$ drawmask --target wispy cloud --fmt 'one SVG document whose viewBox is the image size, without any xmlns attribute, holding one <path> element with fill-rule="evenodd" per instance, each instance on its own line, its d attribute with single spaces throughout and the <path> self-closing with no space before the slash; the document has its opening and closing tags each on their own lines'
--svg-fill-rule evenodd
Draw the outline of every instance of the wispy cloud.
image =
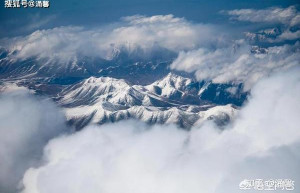
<svg viewBox="0 0 300 193">
<path fill-rule="evenodd" d="M 300 22 L 300 15 L 295 6 L 291 6 L 286 8 L 282 8 L 274 7 L 266 9 L 258 9 L 260 10 L 252 9 L 238 9 L 227 11 L 222 11 L 222 13 L 226 13 L 226 14 L 230 15 L 232 20 L 245 21 L 259 23 L 277 23 L 292 26 L 298 25 Z"/>
<path fill-rule="evenodd" d="M 41 29 L 42 28 L 49 23 L 57 18 L 57 16 L 56 15 L 42 16 L 40 15 L 42 14 L 35 14 L 31 15 L 28 15 L 28 19 L 26 20 L 30 23 L 21 29 L 26 33 L 26 32 L 30 32 Z"/>
<path fill-rule="evenodd" d="M 296 40 L 300 38 L 300 32 L 299 28 L 300 22 L 300 14 L 295 6 L 291 6 L 286 8 L 273 7 L 265 9 L 238 9 L 227 11 L 223 11 L 220 13 L 224 13 L 230 16 L 230 19 L 235 21 L 242 22 L 248 22 L 265 24 L 268 28 L 271 25 L 275 26 L 275 28 L 267 29 L 263 30 L 263 32 L 247 32 L 246 35 L 250 40 L 254 40 L 264 42 L 269 42 L 273 43 L 286 41 L 289 40 Z M 277 33 L 271 33 L 275 31 Z"/>
</svg>

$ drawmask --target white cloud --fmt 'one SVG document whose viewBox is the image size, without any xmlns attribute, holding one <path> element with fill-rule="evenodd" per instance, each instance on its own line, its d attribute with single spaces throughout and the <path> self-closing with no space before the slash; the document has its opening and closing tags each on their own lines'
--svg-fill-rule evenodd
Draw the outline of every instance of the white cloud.
<svg viewBox="0 0 300 193">
<path fill-rule="evenodd" d="M 60 113 L 53 103 L 30 95 L 28 91 L 24 91 L 24 89 L 5 89 L 5 93 L 0 93 L 0 164 L 0 192 L 13 193 L 17 191 L 18 182 L 21 180 L 23 175 L 27 168 L 37 165 L 42 155 L 43 148 L 51 138 L 56 137 L 57 135 L 65 130 L 64 117 L 62 113 Z"/>
<path fill-rule="evenodd" d="M 154 54 L 161 53 L 163 49 L 180 54 L 171 66 L 172 69 L 194 72 L 198 79 L 207 79 L 222 83 L 230 81 L 246 82 L 248 89 L 260 78 L 280 70 L 289 68 L 299 64 L 299 43 L 297 42 L 293 45 L 286 45 L 268 48 L 269 53 L 265 54 L 251 54 L 248 46 L 244 43 L 235 48 L 229 48 L 233 38 L 228 36 L 221 27 L 217 27 L 213 25 L 192 23 L 182 18 L 178 18 L 171 15 L 158 15 L 150 17 L 136 15 L 122 18 L 120 22 L 105 26 L 89 29 L 81 27 L 68 26 L 55 28 L 46 30 L 39 30 L 27 36 L 2 40 L 1 44 L 10 51 L 10 59 L 25 59 L 36 56 L 41 59 L 48 59 L 40 61 L 41 65 L 69 63 L 76 64 L 78 57 L 82 56 L 95 57 L 100 57 L 106 59 L 110 59 L 117 53 L 124 50 L 131 54 L 140 58 L 147 59 L 149 55 Z M 299 37 L 299 31 L 291 31 L 289 27 L 296 25 L 299 19 L 299 15 L 295 7 L 293 6 L 287 8 L 270 8 L 263 10 L 244 9 L 228 11 L 228 14 L 241 21 L 264 22 L 277 22 L 281 23 L 290 22 L 282 33 L 272 30 L 264 30 L 260 33 L 274 36 L 274 39 L 266 39 L 271 43 L 289 40 L 296 41 Z M 267 38 L 263 35 L 257 36 L 252 33 L 246 33 L 252 38 L 261 40 Z"/>
<path fill-rule="evenodd" d="M 54 20 L 57 16 L 55 15 L 46 16 L 42 16 L 42 15 L 38 13 L 36 14 L 30 14 L 29 13 L 28 18 L 25 19 L 29 22 L 28 23 L 24 28 L 23 26 L 22 31 L 27 32 L 33 32 L 35 30 L 40 29 L 47 24 Z"/>
<path fill-rule="evenodd" d="M 259 42 L 265 42 L 274 43 L 283 42 L 289 40 L 299 40 L 300 36 L 300 30 L 296 31 L 291 31 L 291 30 L 287 28 L 285 29 L 281 32 L 276 28 L 272 28 L 272 29 L 261 30 L 261 31 L 254 33 L 250 32 L 246 32 L 245 35 L 247 39 L 254 43 Z"/>
<path fill-rule="evenodd" d="M 181 50 L 193 49 L 199 46 L 216 44 L 222 40 L 221 36 L 215 26 L 209 25 L 191 23 L 182 18 L 177 18 L 172 15 L 157 15 L 152 17 L 138 16 L 124 17 L 121 22 L 114 24 L 91 29 L 71 26 L 67 27 L 61 27 L 45 30 L 39 30 L 27 36 L 14 38 L 10 39 L 2 40 L 3 47 L 7 48 L 15 58 L 23 59 L 35 56 L 42 58 L 46 58 L 59 59 L 63 61 L 75 60 L 78 55 L 87 56 L 98 56 L 109 60 L 115 49 L 125 49 L 129 52 L 135 52 L 140 49 L 145 54 L 147 54 L 157 47 L 162 48 L 177 52 Z"/>
<path fill-rule="evenodd" d="M 239 9 L 227 11 L 221 11 L 229 15 L 231 20 L 246 21 L 256 23 L 264 23 L 267 25 L 275 25 L 281 24 L 280 31 L 273 31 L 278 29 L 276 28 L 270 29 L 262 30 L 257 33 L 246 32 L 246 35 L 251 39 L 255 39 L 264 42 L 264 41 L 273 43 L 286 41 L 287 40 L 296 40 L 300 38 L 300 30 L 294 31 L 293 27 L 299 27 L 300 21 L 300 14 L 295 6 L 289 6 L 291 7 L 283 8 L 273 7 L 265 9 L 255 10 L 257 9 Z"/>
<path fill-rule="evenodd" d="M 25 175 L 23 181 L 25 187 L 22 193 L 47 193 L 54 192 L 75 193 L 79 192 L 126 193 L 151 193 L 155 192 L 174 193 L 199 193 L 197 192 L 210 193 L 215 192 L 219 193 L 238 192 L 239 182 L 246 178 L 290 178 L 296 181 L 300 180 L 299 173 L 292 171 L 299 171 L 299 146 L 300 142 L 299 121 L 300 75 L 298 67 L 292 71 L 269 78 L 258 83 L 252 91 L 252 96 L 248 104 L 241 110 L 241 114 L 232 125 L 222 132 L 214 127 L 210 122 L 199 128 L 193 128 L 190 132 L 177 129 L 172 126 L 157 126 L 149 127 L 144 124 L 135 122 L 124 122 L 100 126 L 91 126 L 72 135 L 63 136 L 52 140 L 45 148 L 44 153 L 45 164 L 40 167 L 28 169 Z"/>
<path fill-rule="evenodd" d="M 255 9 L 238 9 L 227 11 L 225 12 L 229 15 L 230 15 L 232 20 L 244 21 L 255 22 L 260 23 L 258 22 L 267 23 L 278 23 L 286 25 L 293 26 L 298 25 L 300 22 L 300 15 L 295 6 L 289 6 L 291 7 L 283 8 L 274 7 L 270 8 L 257 10 Z"/>
<path fill-rule="evenodd" d="M 278 42 L 286 40 L 299 40 L 300 38 L 300 30 L 293 32 L 289 30 L 285 30 L 282 34 L 279 35 L 275 42 L 277 41 Z"/>
<path fill-rule="evenodd" d="M 275 72 L 285 70 L 295 66 L 299 66 L 300 57 L 299 52 L 299 42 L 296 42 L 295 45 L 290 45 L 276 46 L 267 48 L 267 53 L 259 53 L 255 54 L 250 52 L 251 47 L 246 44 L 242 41 L 235 44 L 231 47 L 221 48 L 214 50 L 210 50 L 205 48 L 184 52 L 180 52 L 176 60 L 171 64 L 171 68 L 188 72 L 194 72 L 197 79 L 201 80 L 206 79 L 218 83 L 225 83 L 230 81 L 239 82 L 245 82 L 246 89 L 250 89 L 253 84 L 258 80 Z"/>
</svg>

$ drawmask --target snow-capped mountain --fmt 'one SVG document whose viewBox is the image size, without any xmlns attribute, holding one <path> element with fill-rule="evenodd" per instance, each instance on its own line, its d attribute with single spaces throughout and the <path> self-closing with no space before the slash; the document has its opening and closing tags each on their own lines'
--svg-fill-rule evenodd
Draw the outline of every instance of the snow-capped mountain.
<svg viewBox="0 0 300 193">
<path fill-rule="evenodd" d="M 247 94 L 243 89 L 243 84 L 217 84 L 207 81 L 195 81 L 190 74 L 169 70 L 169 66 L 172 59 L 173 53 L 158 49 L 161 53 L 152 53 L 149 59 L 138 50 L 129 54 L 123 49 L 115 48 L 109 59 L 82 56 L 78 55 L 65 61 L 60 61 L 54 58 L 44 58 L 34 57 L 21 59 L 15 56 L 19 54 L 0 48 L 0 79 L 5 83 L 9 82 L 14 84 L 32 89 L 37 94 L 45 95 L 54 99 L 58 104 L 64 108 L 68 122 L 79 129 L 90 123 L 100 124 L 132 118 L 141 120 L 151 124 L 174 123 L 184 128 L 189 128 L 193 125 L 200 124 L 205 120 L 212 119 L 219 125 L 223 125 L 231 119 L 236 111 L 236 106 L 240 106 L 245 101 Z"/>
<path fill-rule="evenodd" d="M 205 120 L 210 119 L 214 120 L 219 125 L 224 125 L 234 116 L 236 109 L 232 104 L 217 106 L 214 103 L 201 99 L 202 94 L 207 92 L 208 85 L 203 84 L 203 86 L 195 87 L 196 82 L 191 79 L 183 77 L 170 73 L 166 77 L 146 86 L 138 85 L 133 85 L 122 79 L 118 79 L 107 77 L 91 77 L 66 88 L 60 93 L 56 99 L 60 105 L 64 107 L 68 121 L 79 129 L 90 123 L 101 124 L 108 122 L 113 122 L 131 118 L 138 119 L 151 124 L 158 123 L 158 124 L 173 123 L 185 128 L 189 128 L 193 125 L 200 124 Z"/>
</svg>

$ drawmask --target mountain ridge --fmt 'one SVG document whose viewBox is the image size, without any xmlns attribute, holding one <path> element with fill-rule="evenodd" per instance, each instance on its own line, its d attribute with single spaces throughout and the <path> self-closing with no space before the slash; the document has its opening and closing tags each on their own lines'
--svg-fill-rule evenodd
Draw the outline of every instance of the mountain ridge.
<svg viewBox="0 0 300 193">
<path fill-rule="evenodd" d="M 201 91 L 188 87 L 195 82 L 191 79 L 169 73 L 166 77 L 146 86 L 137 85 L 133 85 L 122 79 L 117 79 L 109 77 L 91 77 L 64 89 L 57 97 L 58 102 L 64 109 L 66 113 L 67 119 L 79 129 L 86 124 L 102 124 L 108 122 L 114 122 L 126 119 L 132 118 L 141 120 L 151 124 L 159 123 L 160 124 L 176 124 L 181 127 L 185 128 L 189 128 L 194 125 L 202 122 L 208 119 L 216 119 L 219 125 L 226 124 L 229 120 L 233 118 L 237 108 L 230 104 L 219 106 L 213 103 L 207 101 L 201 100 Z M 187 95 L 190 95 L 189 99 L 190 104 L 186 102 Z M 196 102 L 191 101 L 190 98 L 193 98 Z"/>
</svg>

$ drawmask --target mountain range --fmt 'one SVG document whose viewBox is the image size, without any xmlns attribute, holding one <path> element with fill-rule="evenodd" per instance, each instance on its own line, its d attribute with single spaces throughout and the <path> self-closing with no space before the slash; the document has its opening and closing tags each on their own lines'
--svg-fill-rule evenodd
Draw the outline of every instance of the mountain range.
<svg viewBox="0 0 300 193">
<path fill-rule="evenodd" d="M 191 74 L 174 71 L 169 69 L 170 61 L 160 56 L 146 60 L 132 56 L 128 53 L 116 50 L 111 59 L 107 59 L 78 56 L 66 62 L 53 59 L 33 57 L 24 59 L 15 58 L 16 53 L 10 52 L 4 49 L 0 49 L 0 79 L 3 86 L 12 83 L 32 89 L 37 95 L 44 95 L 53 99 L 57 104 L 63 108 L 69 124 L 78 130 L 89 124 L 100 124 L 128 119 L 137 119 L 152 124 L 176 124 L 182 128 L 188 129 L 194 125 L 202 124 L 204 120 L 212 120 L 221 127 L 229 122 L 234 116 L 237 110 L 247 98 L 248 93 L 243 90 L 243 84 L 228 83 L 224 84 L 217 84 L 210 81 L 196 81 Z M 172 53 L 168 53 L 168 58 L 172 57 Z"/>
</svg>

